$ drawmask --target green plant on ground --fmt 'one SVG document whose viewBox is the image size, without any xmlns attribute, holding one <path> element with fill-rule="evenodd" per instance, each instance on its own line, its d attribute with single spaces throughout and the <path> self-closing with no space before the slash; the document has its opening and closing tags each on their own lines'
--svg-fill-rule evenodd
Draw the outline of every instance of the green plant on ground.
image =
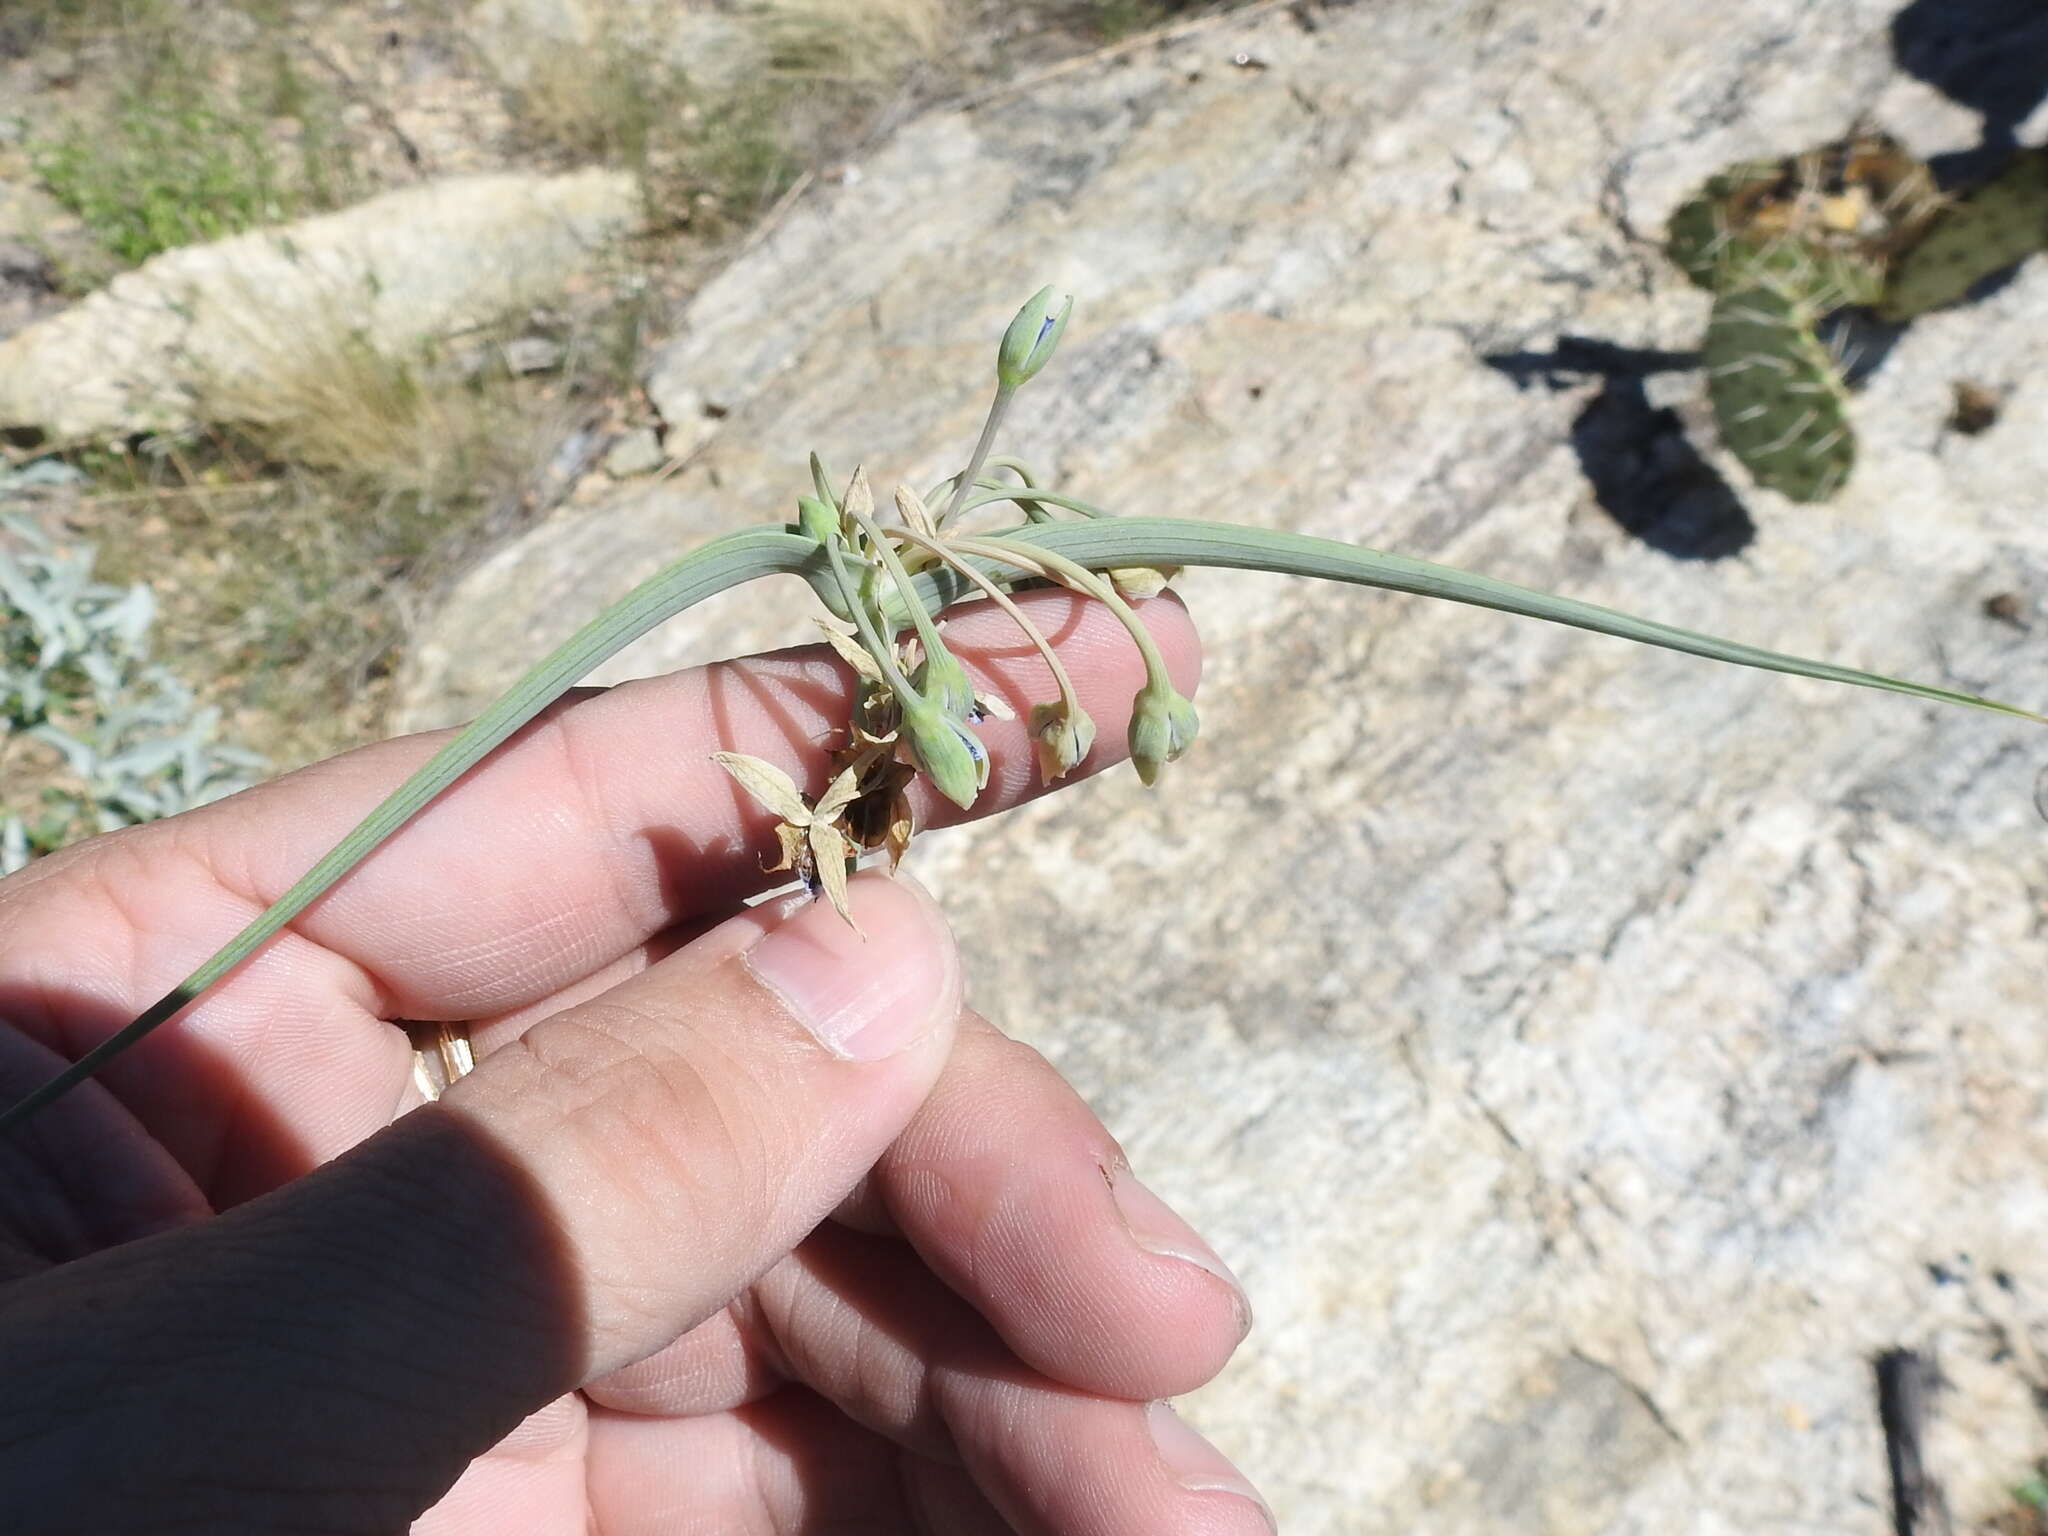
<svg viewBox="0 0 2048 1536">
<path fill-rule="evenodd" d="M 36 169 L 56 199 L 78 214 L 110 253 L 126 264 L 137 264 L 168 248 L 217 239 L 288 215 L 275 154 L 259 125 L 230 117 L 197 102 L 175 105 L 130 97 L 102 125 L 72 127 L 37 152 Z"/>
<path fill-rule="evenodd" d="M 1723 441 L 1759 482 L 1798 502 L 1824 501 L 1847 477 L 1854 465 L 1855 440 L 1847 419 L 1848 395 L 1837 362 L 1815 336 L 1817 304 L 1764 279 L 1719 293 L 1711 314 L 1703 355 L 1710 397 Z"/>
<path fill-rule="evenodd" d="M 31 797 L 7 774 L 5 803 L 0 803 L 0 872 L 12 872 L 36 856 L 81 837 L 178 812 L 243 788 L 266 767 L 262 757 L 219 741 L 219 711 L 200 707 L 190 689 L 166 667 L 149 661 L 149 638 L 157 611 L 149 588 L 138 583 L 124 587 L 95 579 L 90 547 L 61 547 L 27 519 L 9 515 L 0 521 L 0 710 L 4 710 L 9 757 L 25 742 L 38 743 L 60 761 L 58 772 Z"/>
<path fill-rule="evenodd" d="M 506 91 L 519 136 L 528 145 L 571 163 L 597 161 L 631 170 L 640 180 L 654 229 L 690 226 L 701 232 L 719 232 L 770 201 L 798 175 L 798 162 L 785 131 L 784 118 L 791 90 L 786 82 L 764 79 L 745 92 L 721 95 L 697 90 L 685 72 L 651 49 L 609 37 L 592 50 L 564 49 L 533 60 L 522 83 Z"/>
<path fill-rule="evenodd" d="M 1018 459 L 990 451 L 1015 394 L 1049 362 L 1072 310 L 1046 289 L 1031 298 L 1006 330 L 997 350 L 995 398 L 965 467 L 924 491 L 898 487 L 895 523 L 881 522 L 862 470 L 840 490 L 816 455 L 793 523 L 727 533 L 672 563 L 588 622 L 447 743 L 244 930 L 158 1002 L 0 1116 L 0 1131 L 18 1124 L 186 1008 L 600 661 L 694 603 L 764 575 L 800 576 L 841 626 L 826 633 L 861 685 L 827 789 L 813 802 L 773 765 L 729 753 L 720 760 L 778 819 L 782 862 L 843 911 L 847 872 L 865 850 L 900 858 L 915 829 L 906 787 L 917 774 L 953 803 L 971 807 L 988 782 L 988 754 L 975 728 L 989 712 L 934 620 L 953 601 L 982 594 L 1009 613 L 1048 662 L 1057 696 L 1032 707 L 1028 724 L 1043 778 L 1060 778 L 1087 757 L 1095 734 L 1047 641 L 1009 601 L 1009 591 L 1026 582 L 1054 582 L 1105 603 L 1125 626 L 1144 663 L 1145 682 L 1134 697 L 1127 746 L 1146 784 L 1191 747 L 1199 726 L 1192 702 L 1177 693 L 1129 598 L 1155 593 L 1184 565 L 1271 571 L 1449 599 L 1737 664 L 1989 710 L 2048 724 L 2048 716 L 1970 695 L 1726 641 L 1415 559 L 1305 535 L 1166 517 L 1121 517 L 1045 483 Z M 1013 506 L 1024 522 L 977 530 L 972 513 Z"/>
<path fill-rule="evenodd" d="M 1716 295 L 1704 347 L 1709 390 L 1722 440 L 1759 483 L 1801 503 L 1826 500 L 1853 470 L 1856 444 L 1847 416 L 1847 388 L 1841 363 L 1817 338 L 1822 319 L 1845 306 L 1874 304 L 1883 294 L 1888 263 L 1895 252 L 1917 240 L 1939 213 L 1940 201 L 1926 167 L 1882 134 L 1859 134 L 1779 160 L 1744 161 L 1720 171 L 1672 217 L 1665 251 L 1691 281 Z"/>
<path fill-rule="evenodd" d="M 1997 1513 L 1984 1529 L 1987 1536 L 2048 1536 L 2048 1473 L 2038 1470 L 2010 1490 L 2011 1503 L 2008 1508 Z"/>
<path fill-rule="evenodd" d="M 268 34 L 239 60 L 232 80 L 196 52 L 187 34 L 153 11 L 123 42 L 111 65 L 119 81 L 105 110 L 71 122 L 31 146 L 35 170 L 55 198 L 76 213 L 112 257 L 131 266 L 170 248 L 213 240 L 343 204 L 364 189 L 345 135 L 340 130 L 341 102 L 299 68 L 283 36 Z"/>
<path fill-rule="evenodd" d="M 567 355 L 548 375 L 510 379 L 486 334 L 393 356 L 378 352 L 337 301 L 332 321 L 281 320 L 253 296 L 244 316 L 247 365 L 235 377 L 201 381 L 197 433 L 90 455 L 97 482 L 83 494 L 87 518 L 121 530 L 103 537 L 103 561 L 159 590 L 158 647 L 279 759 L 302 762 L 373 732 L 409 617 L 464 560 L 560 493 L 549 459 L 634 383 L 645 282 L 625 267 L 607 269 L 591 297 L 542 322 Z M 70 127 L 52 127 L 33 142 L 54 187 L 123 261 L 342 202 L 363 190 L 328 70 L 303 24 L 330 11 L 327 1 L 234 0 L 212 17 L 234 23 L 224 35 L 183 0 L 33 0 L 63 9 L 95 63 Z M 742 223 L 794 180 L 824 104 L 880 89 L 945 36 L 948 0 L 772 0 L 731 13 L 757 69 L 720 92 L 698 91 L 647 31 L 673 19 L 665 9 L 599 3 L 589 45 L 539 48 L 520 88 L 499 82 L 523 140 L 572 165 L 598 160 L 640 171 L 663 228 L 717 235 Z M 417 19 L 447 42 L 463 35 L 458 9 L 433 6 Z M 688 265 L 689 244 L 669 241 L 661 249 Z"/>
<path fill-rule="evenodd" d="M 1961 299 L 1975 283 L 2048 248 L 2048 149 L 2040 148 L 2018 152 L 2002 172 L 1953 203 L 1924 237 L 1894 261 L 1878 313 L 1886 321 L 1903 322 Z"/>
<path fill-rule="evenodd" d="M 11 56 L 24 57 L 43 44 L 65 45 L 148 23 L 158 16 L 163 0 L 11 0 L 0 12 L 0 59 Z"/>
<path fill-rule="evenodd" d="M 1844 366 L 1818 338 L 1826 318 L 1848 307 L 1870 308 L 1883 320 L 1898 324 L 1957 300 L 1976 282 L 2048 246 L 2048 150 L 2021 151 L 1994 179 L 1952 202 L 1940 197 L 1928 168 L 1884 134 L 1862 133 L 1781 159 L 1738 162 L 1716 174 L 1670 219 L 1665 250 L 1691 281 L 1716 295 L 1705 344 L 1709 391 L 1722 441 L 1760 484 L 1799 502 L 1823 502 L 1846 482 L 1856 459 Z"/>
</svg>

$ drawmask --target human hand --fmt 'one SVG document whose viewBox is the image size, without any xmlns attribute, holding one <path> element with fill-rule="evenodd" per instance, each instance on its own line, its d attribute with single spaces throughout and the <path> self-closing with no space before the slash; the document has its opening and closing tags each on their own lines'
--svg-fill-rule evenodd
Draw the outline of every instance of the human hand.
<svg viewBox="0 0 2048 1536">
<path fill-rule="evenodd" d="M 564 703 L 477 770 L 188 1014 L 0 1144 L 0 1501 L 19 1531 L 152 1529 L 479 1532 L 799 1531 L 1258 1533 L 1270 1523 L 1230 1465 L 1157 1403 L 1213 1375 L 1248 1324 L 1240 1291 L 1201 1241 L 1130 1177 L 1110 1136 L 1042 1060 L 961 1009 L 958 966 L 941 918 L 914 886 L 866 875 L 852 883 L 864 945 L 821 903 L 783 901 L 729 916 L 759 886 L 771 825 L 708 759 L 720 747 L 776 760 L 813 794 L 847 705 L 844 669 L 814 649 L 677 674 Z M 416 737 L 353 753 L 195 813 L 69 849 L 0 884 L 0 1098 L 11 1098 L 113 1030 L 263 905 L 433 748 Z M 1022 598 L 1058 645 L 1108 746 L 1118 741 L 1140 668 L 1108 615 L 1061 593 Z M 985 611 L 950 623 L 947 639 L 1018 708 L 1049 693 L 1038 659 Z M 392 1019 L 474 1020 L 480 1068 L 420 1109 L 408 1043 Z M 1036 792 L 1022 727 L 991 722 L 991 809 Z M 1195 642 L 1177 605 L 1154 601 L 1145 616 L 1190 693 Z"/>
</svg>

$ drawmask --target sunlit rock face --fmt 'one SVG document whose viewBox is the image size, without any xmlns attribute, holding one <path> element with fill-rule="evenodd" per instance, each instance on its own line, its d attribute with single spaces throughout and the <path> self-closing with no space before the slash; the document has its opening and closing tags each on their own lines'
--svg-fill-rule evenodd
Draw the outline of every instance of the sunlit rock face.
<svg viewBox="0 0 2048 1536">
<path fill-rule="evenodd" d="M 1468 609 L 1263 577 L 1195 571 L 1179 584 L 1209 641 L 1200 743 L 1147 794 L 1127 771 L 912 850 L 964 937 L 975 1004 L 1053 1057 L 1103 1112 L 1145 1177 L 1196 1218 L 1247 1282 L 1259 1321 L 1233 1366 L 1186 1411 L 1263 1482 L 1288 1533 L 1887 1532 L 1892 1526 L 1870 1357 L 1889 1346 L 1932 1347 L 1948 1376 L 1928 1454 L 1960 1515 L 1991 1509 L 2043 1449 L 2029 1393 L 2048 1293 L 2048 832 L 2032 802 L 2048 736 L 2020 723 L 1744 672 Z M 1986 119 L 1917 32 L 1901 69 L 1885 4 L 1774 0 L 1647 8 L 1568 0 L 1276 10 L 909 124 L 846 177 L 819 185 L 698 297 L 649 379 L 682 471 L 550 523 L 484 567 L 423 634 L 407 683 L 416 722 L 464 715 L 624 586 L 715 531 L 792 514 L 807 451 L 922 486 L 959 466 L 990 390 L 994 340 L 1021 299 L 1048 281 L 1080 296 L 1058 359 L 1021 397 L 1007 444 L 1073 490 L 1122 510 L 1224 519 L 1365 541 L 1757 643 L 2048 704 L 2048 262 L 1900 334 L 1853 401 L 1861 463 L 1834 503 L 1801 509 L 1751 488 L 1713 441 L 1693 352 L 1709 303 L 1658 252 L 1664 217 L 1720 165 L 1825 141 L 1866 111 L 1923 155 L 1964 155 L 2025 122 Z M 803 638 L 808 595 L 792 583 L 693 612 L 604 669 L 607 680 Z M 1997 421 L 1971 436 L 1948 425 L 1959 378 L 2000 392 Z"/>
<path fill-rule="evenodd" d="M 275 420 L 300 412 L 322 375 L 348 366 L 362 348 L 391 359 L 413 361 L 440 341 L 551 302 L 601 268 L 642 217 L 638 185 L 622 172 L 587 170 L 553 177 L 511 173 L 451 178 L 387 193 L 347 209 L 202 245 L 168 250 L 71 306 L 0 341 L 0 428 L 34 429 L 62 443 L 177 430 L 202 422 Z"/>
</svg>

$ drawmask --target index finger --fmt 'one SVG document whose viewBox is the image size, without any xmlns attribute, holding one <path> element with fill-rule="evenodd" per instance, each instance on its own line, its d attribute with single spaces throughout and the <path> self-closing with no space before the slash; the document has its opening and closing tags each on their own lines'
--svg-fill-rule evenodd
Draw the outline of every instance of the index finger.
<svg viewBox="0 0 2048 1536">
<path fill-rule="evenodd" d="M 479 765 L 271 941 L 266 970 L 305 948 L 305 975 L 331 991 L 367 989 L 366 1006 L 389 1017 L 466 1019 L 503 1012 L 544 998 L 671 925 L 720 910 L 777 881 L 761 869 L 774 824 L 711 759 L 716 751 L 742 751 L 782 765 L 810 795 L 821 789 L 832 749 L 843 743 L 852 700 L 852 674 L 826 647 L 815 646 L 701 667 L 564 700 Z M 135 830 L 94 856 L 55 860 L 0 910 L 0 948 L 19 956 L 69 957 L 67 984 L 84 972 L 112 984 L 104 1004 L 133 1011 L 167 989 L 258 913 L 446 739 L 433 732 L 364 748 L 176 820 Z M 982 725 L 992 769 L 973 816 L 1010 808 L 1041 793 L 1022 717 L 1054 692 L 1046 667 L 1007 617 L 980 603 L 957 610 L 946 636 L 965 664 L 1021 717 Z M 1129 637 L 1102 606 L 1048 590 L 1018 599 L 1059 653 L 1099 730 L 1096 750 L 1069 781 L 1121 760 L 1131 698 L 1144 676 Z M 1183 692 L 1191 692 L 1200 666 L 1192 628 L 1177 601 L 1152 601 L 1141 610 Z M 917 785 L 919 823 L 943 824 L 962 815 Z M 81 943 L 98 948 L 103 963 L 79 965 Z M 69 1052 L 92 1042 L 50 1041 Z"/>
</svg>

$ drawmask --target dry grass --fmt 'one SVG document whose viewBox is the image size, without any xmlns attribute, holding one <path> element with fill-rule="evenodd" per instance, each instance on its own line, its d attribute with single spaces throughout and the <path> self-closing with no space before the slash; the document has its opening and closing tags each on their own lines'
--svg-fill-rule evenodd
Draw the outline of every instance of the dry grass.
<svg viewBox="0 0 2048 1536">
<path fill-rule="evenodd" d="M 564 161 L 597 159 L 634 170 L 644 178 L 656 226 L 722 235 L 769 205 L 825 141 L 883 92 L 942 53 L 956 21 L 950 0 L 768 0 L 731 13 L 704 11 L 688 44 L 679 43 L 673 6 L 649 8 L 645 0 L 613 0 L 592 12 L 587 36 L 500 41 L 500 79 L 521 141 Z"/>
<path fill-rule="evenodd" d="M 524 422 L 486 353 L 473 360 L 468 378 L 460 366 L 424 348 L 411 359 L 386 356 L 338 316 L 307 324 L 301 316 L 295 326 L 252 324 L 243 339 L 241 364 L 232 376 L 201 385 L 200 404 L 206 420 L 235 429 L 263 449 L 268 460 L 333 474 L 380 504 L 399 498 L 441 503 L 487 490 L 507 441 Z"/>
<path fill-rule="evenodd" d="M 938 57 L 952 35 L 958 21 L 948 0 L 771 0 L 753 17 L 774 67 L 791 74 L 808 74 L 827 80 L 877 86 L 898 79 L 908 69 Z"/>
<path fill-rule="evenodd" d="M 958 0 L 768 0 L 735 8 L 644 0 L 594 4 L 584 40 L 536 37 L 519 71 L 486 66 L 470 0 L 426 0 L 407 10 L 403 26 L 452 61 L 504 137 L 471 140 L 484 163 L 555 168 L 596 162 L 641 172 L 662 237 L 634 254 L 641 263 L 545 325 L 567 352 L 560 369 L 544 377 L 511 378 L 485 335 L 395 358 L 368 345 L 341 306 L 324 322 L 246 311 L 248 365 L 201 387 L 205 431 L 81 456 L 93 477 L 68 519 L 100 544 L 110 577 L 149 580 L 162 602 L 158 649 L 230 716 L 231 731 L 287 766 L 374 734 L 412 613 L 431 600 L 466 560 L 561 492 L 545 468 L 567 437 L 595 420 L 628 414 L 637 365 L 642 275 L 701 269 L 719 240 L 746 227 L 858 113 L 946 52 Z M 346 48 L 347 37 L 381 38 L 385 24 L 349 0 L 0 0 L 7 43 L 77 49 L 79 85 L 33 106 L 32 129 L 69 156 L 55 171 L 118 260 L 372 191 L 324 171 L 370 164 L 407 104 L 403 70 Z M 674 33 L 684 14 L 726 28 L 734 49 L 717 70 Z M 352 71 L 338 95 L 330 62 L 335 46 Z"/>
<path fill-rule="evenodd" d="M 163 604 L 159 648 L 252 743 L 283 767 L 311 760 L 375 734 L 414 612 L 495 537 L 518 525 L 559 493 L 548 463 L 560 444 L 625 389 L 636 352 L 638 311 L 624 303 L 583 316 L 561 341 L 562 361 L 547 374 L 519 377 L 508 370 L 496 337 L 476 337 L 444 354 L 397 358 L 381 354 L 340 321 L 289 326 L 251 319 L 247 365 L 202 389 L 206 416 L 222 425 L 188 441 L 161 440 L 94 460 L 96 490 L 81 500 L 75 521 L 98 535 L 111 579 L 149 581 Z"/>
</svg>

